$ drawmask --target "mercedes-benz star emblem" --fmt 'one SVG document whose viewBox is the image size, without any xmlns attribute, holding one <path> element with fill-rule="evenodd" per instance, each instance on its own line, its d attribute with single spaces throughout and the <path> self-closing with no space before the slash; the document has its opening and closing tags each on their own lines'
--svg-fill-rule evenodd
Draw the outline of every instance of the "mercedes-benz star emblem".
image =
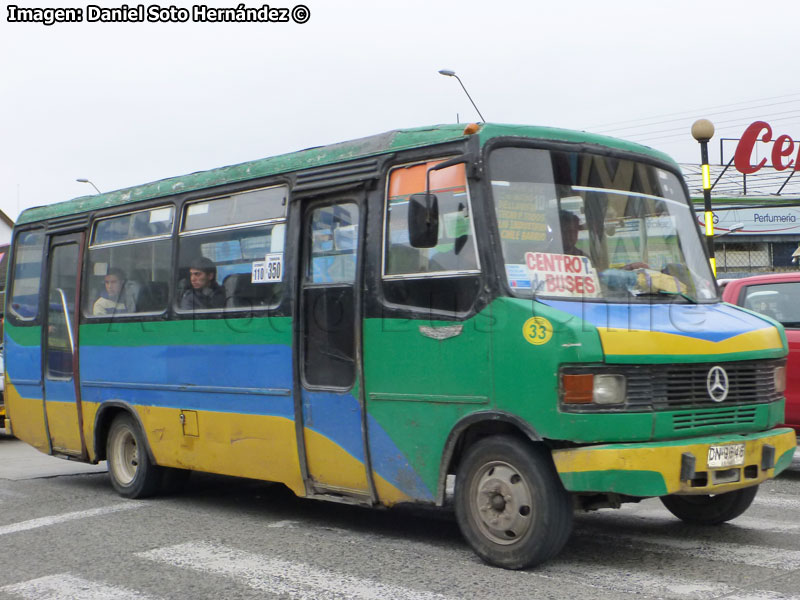
<svg viewBox="0 0 800 600">
<path fill-rule="evenodd" d="M 729 390 L 729 383 L 726 371 L 721 366 L 714 366 L 709 371 L 707 377 L 707 388 L 710 398 L 715 402 L 720 402 L 724 401 L 728 394 Z"/>
</svg>

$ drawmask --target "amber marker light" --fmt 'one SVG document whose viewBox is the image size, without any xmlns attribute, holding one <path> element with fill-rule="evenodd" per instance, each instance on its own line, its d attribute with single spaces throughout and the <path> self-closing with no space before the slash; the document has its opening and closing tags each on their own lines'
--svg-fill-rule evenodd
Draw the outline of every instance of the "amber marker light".
<svg viewBox="0 0 800 600">
<path fill-rule="evenodd" d="M 480 125 L 476 123 L 469 123 L 465 128 L 463 132 L 463 135 L 471 135 L 477 133 L 480 129 Z"/>
<path fill-rule="evenodd" d="M 583 374 L 573 375 L 565 374 L 562 376 L 563 394 L 562 401 L 566 404 L 591 404 L 593 400 L 594 375 L 590 374 Z"/>
</svg>

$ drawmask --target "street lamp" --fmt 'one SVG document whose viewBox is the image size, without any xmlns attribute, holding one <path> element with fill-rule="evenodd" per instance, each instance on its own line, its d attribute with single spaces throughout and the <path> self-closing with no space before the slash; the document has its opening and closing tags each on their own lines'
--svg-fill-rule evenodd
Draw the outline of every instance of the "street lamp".
<svg viewBox="0 0 800 600">
<path fill-rule="evenodd" d="M 714 237 L 716 239 L 730 234 L 743 229 L 744 225 L 743 223 L 738 223 L 731 226 L 728 230 L 718 234 L 715 234 Z"/>
<path fill-rule="evenodd" d="M 463 83 L 453 70 L 442 69 L 437 72 L 442 75 L 450 77 L 455 77 L 458 81 L 468 98 L 479 115 L 481 119 L 481 121 L 485 123 L 485 120 L 476 105 L 467 91 Z"/>
<path fill-rule="evenodd" d="M 79 178 L 75 180 L 78 182 L 91 184 L 90 185 L 95 189 L 98 194 L 102 193 L 93 182 L 85 178 Z"/>
<path fill-rule="evenodd" d="M 704 218 L 707 247 L 711 265 L 715 278 L 716 276 L 716 263 L 714 251 L 713 213 L 711 206 L 711 187 L 710 168 L 708 156 L 708 141 L 714 136 L 714 125 L 708 119 L 699 119 L 692 124 L 691 132 L 693 137 L 700 143 L 701 151 L 701 164 L 705 214 Z"/>
</svg>

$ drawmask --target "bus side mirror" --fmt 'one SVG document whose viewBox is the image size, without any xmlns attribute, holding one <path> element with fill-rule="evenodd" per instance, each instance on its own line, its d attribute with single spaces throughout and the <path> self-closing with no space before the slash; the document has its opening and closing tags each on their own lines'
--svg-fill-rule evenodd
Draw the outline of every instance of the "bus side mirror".
<svg viewBox="0 0 800 600">
<path fill-rule="evenodd" d="M 420 193 L 409 196 L 408 215 L 409 243 L 413 248 L 432 248 L 438 244 L 439 218 L 438 201 L 435 194 L 427 193 Z"/>
</svg>

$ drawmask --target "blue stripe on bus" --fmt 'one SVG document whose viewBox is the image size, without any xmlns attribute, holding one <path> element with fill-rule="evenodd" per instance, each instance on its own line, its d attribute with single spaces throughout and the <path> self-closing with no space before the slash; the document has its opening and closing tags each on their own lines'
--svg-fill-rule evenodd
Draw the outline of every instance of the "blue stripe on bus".
<svg viewBox="0 0 800 600">
<path fill-rule="evenodd" d="M 291 348 L 283 345 L 175 346 L 124 347 L 86 346 L 81 348 L 81 381 L 115 383 L 111 388 L 93 384 L 80 386 L 84 401 L 100 403 L 111 400 L 124 400 L 134 405 L 163 407 L 215 412 L 277 416 L 295 420 L 293 395 L 266 395 L 251 393 L 212 392 L 205 390 L 191 391 L 192 387 L 293 389 Z M 304 398 L 312 401 L 307 427 L 328 438 L 362 463 L 365 459 L 361 434 L 359 403 L 350 393 L 304 392 Z M 432 495 L 399 449 L 378 422 L 368 416 L 372 460 L 375 471 L 390 483 L 413 498 L 434 499 Z M 167 386 L 186 385 L 182 390 L 159 389 L 159 385 Z M 123 382 L 137 382 L 127 389 Z"/>
<path fill-rule="evenodd" d="M 305 426 L 335 442 L 347 452 L 362 463 L 366 460 L 364 455 L 359 401 L 350 393 L 339 394 L 328 392 L 315 392 L 303 391 L 303 397 Z M 380 476 L 412 498 L 426 500 L 433 500 L 433 495 L 410 464 L 408 460 L 379 423 L 368 414 L 367 419 L 372 467 Z"/>
<path fill-rule="evenodd" d="M 714 342 L 722 341 L 753 330 L 762 329 L 770 324 L 762 319 L 731 306 L 722 303 L 693 305 L 689 304 L 650 305 L 646 304 L 619 304 L 538 299 L 541 303 L 584 320 L 595 326 L 624 331 L 644 331 L 661 332 Z"/>
<path fill-rule="evenodd" d="M 41 349 L 40 345 L 32 346 L 24 346 L 17 343 L 8 335 L 6 335 L 4 352 L 6 360 L 5 366 L 10 382 L 16 387 L 19 394 L 26 398 L 42 399 L 41 383 Z"/>
<path fill-rule="evenodd" d="M 163 345 L 127 347 L 81 346 L 81 380 L 224 387 L 259 388 L 292 388 L 292 373 L 291 348 L 283 345 L 256 345 L 210 345 L 202 346 L 180 345 L 171 346 Z"/>
</svg>

